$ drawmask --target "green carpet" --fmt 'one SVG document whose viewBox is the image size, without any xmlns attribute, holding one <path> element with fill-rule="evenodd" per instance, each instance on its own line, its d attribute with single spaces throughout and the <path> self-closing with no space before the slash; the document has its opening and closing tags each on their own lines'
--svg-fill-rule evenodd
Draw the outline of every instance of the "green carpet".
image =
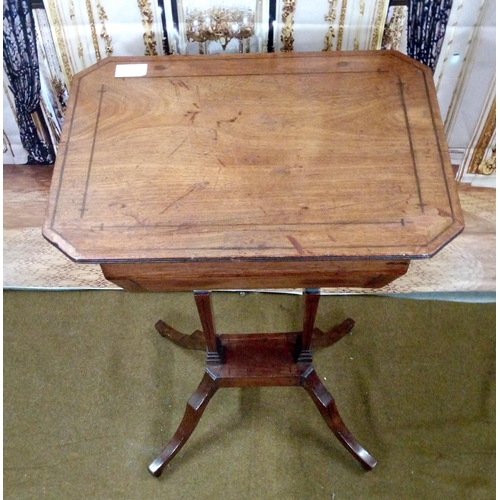
<svg viewBox="0 0 500 500">
<path fill-rule="evenodd" d="M 204 353 L 180 349 L 158 335 L 153 326 L 159 318 L 188 333 L 200 327 L 192 294 L 134 294 L 118 291 L 64 292 L 20 292 L 4 291 L 4 499 L 221 499 L 227 500 L 388 499 L 491 499 L 495 497 L 495 304 L 473 304 L 360 296 L 321 298 L 316 325 L 325 330 L 351 316 L 357 322 L 353 332 L 334 346 L 315 352 L 315 369 L 336 400 L 342 419 L 360 442 L 379 462 L 374 470 L 366 473 L 337 441 L 302 388 L 220 389 L 211 401 L 191 439 L 157 480 L 146 469 L 175 431 L 184 413 L 186 401 L 196 388 L 204 373 Z M 215 320 L 220 334 L 300 330 L 299 297 L 291 295 L 214 293 Z"/>
</svg>

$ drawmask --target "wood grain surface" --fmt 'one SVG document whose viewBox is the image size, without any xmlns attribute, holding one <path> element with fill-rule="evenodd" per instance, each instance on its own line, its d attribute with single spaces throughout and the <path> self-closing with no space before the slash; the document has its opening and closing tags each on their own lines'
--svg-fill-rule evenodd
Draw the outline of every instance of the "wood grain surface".
<svg viewBox="0 0 500 500">
<path fill-rule="evenodd" d="M 78 264 L 73 262 L 43 238 L 41 229 L 47 208 L 52 167 L 43 167 L 30 165 L 14 166 L 5 165 L 3 173 L 4 244 L 3 259 L 3 284 L 5 288 L 80 289 L 112 289 L 118 287 L 105 279 L 98 264 Z M 433 258 L 413 261 L 405 275 L 380 289 L 339 287 L 321 289 L 327 293 L 367 293 L 382 292 L 391 294 L 417 292 L 469 292 L 474 291 L 491 292 L 496 290 L 496 193 L 494 189 L 477 188 L 462 184 L 457 184 L 465 221 L 465 230 Z M 271 283 L 271 287 L 275 290 L 277 285 Z"/>
<path fill-rule="evenodd" d="M 6 230 L 14 229 L 18 231 L 24 228 L 40 227 L 43 223 L 48 201 L 48 192 L 50 188 L 53 171 L 53 166 L 9 165 L 3 165 L 3 229 Z"/>
<path fill-rule="evenodd" d="M 46 238 L 77 262 L 112 263 L 213 261 L 313 261 L 373 259 L 405 260 L 431 257 L 463 229 L 463 219 L 457 195 L 430 69 L 396 52 L 387 51 L 183 57 L 108 58 L 74 77 L 51 190 L 48 215 L 42 232 Z M 147 63 L 146 77 L 114 78 L 117 64 Z"/>
</svg>

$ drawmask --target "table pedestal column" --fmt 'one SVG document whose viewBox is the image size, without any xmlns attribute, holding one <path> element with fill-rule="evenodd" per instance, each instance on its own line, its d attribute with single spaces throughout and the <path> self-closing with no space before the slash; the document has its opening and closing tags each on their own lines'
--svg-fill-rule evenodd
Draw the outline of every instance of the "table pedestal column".
<svg viewBox="0 0 500 500">
<path fill-rule="evenodd" d="M 212 306 L 209 292 L 195 292 L 195 298 L 202 326 L 203 332 L 197 330 L 190 335 L 181 334 L 160 320 L 155 326 L 162 336 L 184 348 L 206 350 L 207 354 L 207 362 L 205 374 L 198 388 L 188 401 L 184 416 L 178 429 L 169 443 L 149 467 L 149 471 L 156 477 L 160 476 L 164 467 L 170 462 L 186 442 L 198 423 L 209 401 L 220 387 L 302 386 L 312 398 L 326 423 L 340 442 L 366 470 L 370 470 L 378 463 L 357 441 L 346 427 L 339 414 L 334 400 L 317 375 L 312 362 L 312 347 L 326 347 L 338 341 L 352 330 L 354 323 L 353 319 L 348 319 L 328 332 L 324 332 L 314 326 L 320 295 L 317 289 L 306 290 L 304 297 L 305 304 L 303 328 L 301 332 L 262 334 L 231 334 L 217 335 L 215 330 Z"/>
</svg>

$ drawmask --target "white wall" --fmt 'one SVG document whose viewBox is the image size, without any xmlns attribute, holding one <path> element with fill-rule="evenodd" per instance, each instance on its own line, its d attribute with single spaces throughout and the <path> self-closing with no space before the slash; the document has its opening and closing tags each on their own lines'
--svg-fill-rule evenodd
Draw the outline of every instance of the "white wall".
<svg viewBox="0 0 500 500">
<path fill-rule="evenodd" d="M 462 169 L 484 119 L 486 101 L 491 98 L 491 88 L 495 75 L 495 45 L 496 37 L 495 0 L 455 0 L 435 74 L 439 103 L 453 162 L 460 164 Z M 106 45 L 112 49 L 112 55 L 144 55 L 146 46 L 144 36 L 147 32 L 156 42 L 157 53 L 162 54 L 160 9 L 154 0 L 141 4 L 136 0 L 113 2 L 109 0 L 91 0 L 88 4 L 83 0 L 46 0 L 46 6 L 54 39 L 65 78 L 69 82 L 73 74 L 96 62 L 97 54 L 106 58 Z M 284 24 L 280 15 L 284 6 L 294 6 L 293 17 L 294 51 L 319 51 L 325 47 L 325 36 L 330 25 L 334 31 L 333 50 L 340 44 L 342 50 L 379 48 L 389 0 L 354 0 L 330 2 L 323 0 L 312 2 L 308 0 L 278 0 L 275 33 L 275 49 L 278 53 L 282 45 L 280 38 Z M 4 154 L 4 162 L 26 162 L 26 152 L 19 149 L 20 141 L 16 135 L 17 125 L 4 89 L 4 130 L 8 136 L 15 154 L 14 159 L 9 151 Z M 268 0 L 256 1 L 257 23 L 267 24 Z M 252 44 L 252 51 L 260 51 L 265 41 L 263 34 L 258 33 L 258 44 Z M 165 1 L 168 26 L 173 27 L 169 2 Z M 333 11 L 334 22 L 324 19 L 331 7 L 335 7 Z M 176 34 L 170 33 L 170 43 L 175 46 Z M 179 12 L 182 18 L 183 2 L 178 0 Z M 178 45 L 186 51 L 186 43 Z M 91 5 L 91 13 L 87 9 L 87 5 Z M 75 10 L 69 10 L 72 3 Z"/>
<path fill-rule="evenodd" d="M 496 68 L 496 9 L 495 0 L 456 0 L 453 5 L 440 59 L 435 74 L 435 79 L 440 107 L 453 163 L 460 165 L 460 178 L 467 167 L 467 162 L 478 138 L 478 131 L 484 123 L 485 117 L 489 110 L 488 103 L 495 97 L 494 88 Z M 493 97 L 491 93 L 493 87 Z"/>
</svg>

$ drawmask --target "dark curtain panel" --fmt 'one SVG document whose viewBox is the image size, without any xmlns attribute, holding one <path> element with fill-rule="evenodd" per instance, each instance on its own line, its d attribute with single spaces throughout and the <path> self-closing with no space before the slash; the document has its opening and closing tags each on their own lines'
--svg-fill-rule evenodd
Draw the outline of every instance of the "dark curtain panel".
<svg viewBox="0 0 500 500">
<path fill-rule="evenodd" d="M 40 95 L 40 81 L 34 22 L 33 23 L 31 0 L 3 0 L 3 48 L 4 68 L 9 80 L 9 87 L 14 96 L 20 135 L 23 146 L 29 153 L 28 163 L 51 163 L 55 160 L 49 148 L 40 138 L 31 115 L 36 112 L 39 105 Z"/>
<path fill-rule="evenodd" d="M 452 5 L 452 0 L 409 0 L 408 5 L 408 34 L 407 51 L 408 55 L 425 64 L 435 71 Z"/>
</svg>

